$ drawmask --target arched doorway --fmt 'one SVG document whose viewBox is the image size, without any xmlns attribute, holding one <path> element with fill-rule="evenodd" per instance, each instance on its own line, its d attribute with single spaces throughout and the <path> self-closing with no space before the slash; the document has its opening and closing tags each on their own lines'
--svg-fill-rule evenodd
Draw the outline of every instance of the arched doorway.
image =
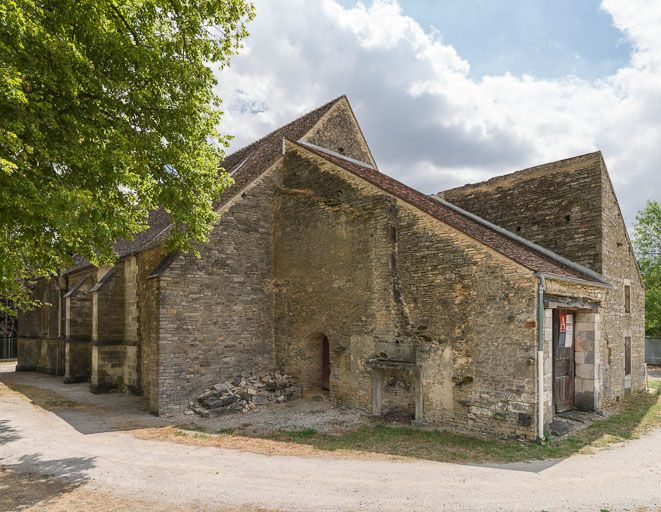
<svg viewBox="0 0 661 512">
<path fill-rule="evenodd" d="M 330 342 L 328 337 L 321 331 L 315 331 L 306 338 L 301 355 L 300 364 L 300 369 L 298 373 L 299 379 L 305 392 L 312 393 L 317 393 L 323 390 L 327 391 L 330 390 L 330 378 L 332 361 L 330 355 Z"/>
<path fill-rule="evenodd" d="M 323 334 L 322 343 L 322 352 L 321 381 L 321 385 L 322 389 L 326 390 L 330 390 L 330 356 L 329 341 L 327 336 Z"/>
</svg>

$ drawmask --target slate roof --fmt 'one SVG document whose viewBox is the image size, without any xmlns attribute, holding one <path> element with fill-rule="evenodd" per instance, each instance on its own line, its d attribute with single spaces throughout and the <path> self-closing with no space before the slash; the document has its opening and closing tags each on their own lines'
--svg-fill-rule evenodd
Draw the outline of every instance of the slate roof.
<svg viewBox="0 0 661 512">
<path fill-rule="evenodd" d="M 314 126 L 331 108 L 346 96 L 341 96 L 277 129 L 258 140 L 242 148 L 227 156 L 220 165 L 228 174 L 233 172 L 234 184 L 224 191 L 219 201 L 215 206 L 219 207 L 228 202 L 270 167 L 282 154 L 282 142 L 284 138 L 298 140 L 311 130 Z M 171 222 L 168 214 L 164 209 L 160 208 L 149 213 L 148 228 L 144 231 L 139 233 L 131 240 L 119 239 L 115 245 L 115 250 L 120 258 L 132 254 L 157 246 L 167 239 Z M 67 274 L 90 266 L 89 262 L 81 258 L 77 258 L 76 265 L 67 271 Z"/>
<path fill-rule="evenodd" d="M 566 265 L 559 261 L 560 256 L 548 256 L 546 250 L 529 242 L 521 243 L 515 234 L 504 234 L 502 228 L 490 227 L 486 221 L 481 222 L 474 220 L 472 215 L 446 205 L 431 197 L 410 187 L 383 173 L 361 164 L 340 157 L 312 145 L 289 141 L 294 145 L 344 169 L 426 213 L 482 243 L 529 269 L 539 272 L 600 283 L 606 283 L 605 279 L 586 268 L 583 272 L 573 266 L 578 264 Z"/>
</svg>

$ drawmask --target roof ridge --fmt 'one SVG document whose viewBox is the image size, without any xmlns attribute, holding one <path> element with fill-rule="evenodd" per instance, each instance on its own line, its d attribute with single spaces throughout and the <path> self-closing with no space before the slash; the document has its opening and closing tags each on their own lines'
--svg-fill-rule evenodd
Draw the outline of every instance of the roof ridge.
<svg viewBox="0 0 661 512">
<path fill-rule="evenodd" d="M 270 132 L 258 139 L 240 148 L 225 156 L 222 163 L 232 157 L 243 151 L 246 151 L 258 145 L 268 138 L 273 136 L 278 132 L 301 120 L 310 116 L 315 113 L 328 109 L 343 98 L 347 96 L 343 94 L 326 103 L 295 118 L 289 122 L 282 125 L 274 129 Z"/>
</svg>

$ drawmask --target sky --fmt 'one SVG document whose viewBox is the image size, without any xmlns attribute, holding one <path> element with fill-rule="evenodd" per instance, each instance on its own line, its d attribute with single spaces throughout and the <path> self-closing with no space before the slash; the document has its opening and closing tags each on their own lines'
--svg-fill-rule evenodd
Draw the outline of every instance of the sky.
<svg viewBox="0 0 661 512">
<path fill-rule="evenodd" d="M 661 199 L 661 2 L 645 0 L 429 0 L 377 0 L 362 2 L 347 0 L 255 0 L 257 18 L 248 26 L 251 34 L 229 67 L 218 72 L 219 92 L 224 101 L 221 131 L 235 136 L 228 151 L 237 149 L 341 94 L 348 95 L 380 170 L 428 194 L 532 166 L 601 149 L 629 228 L 647 199 Z"/>
</svg>

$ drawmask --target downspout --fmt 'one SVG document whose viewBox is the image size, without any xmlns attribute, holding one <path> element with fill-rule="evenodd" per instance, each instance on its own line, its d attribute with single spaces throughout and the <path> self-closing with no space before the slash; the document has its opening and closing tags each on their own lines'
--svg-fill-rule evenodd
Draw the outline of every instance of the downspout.
<svg viewBox="0 0 661 512">
<path fill-rule="evenodd" d="M 539 275 L 538 297 L 537 306 L 538 310 L 537 327 L 537 382 L 538 380 L 537 388 L 538 416 L 537 420 L 538 432 L 538 440 L 544 440 L 544 302 L 545 280 L 544 275 Z"/>
</svg>

